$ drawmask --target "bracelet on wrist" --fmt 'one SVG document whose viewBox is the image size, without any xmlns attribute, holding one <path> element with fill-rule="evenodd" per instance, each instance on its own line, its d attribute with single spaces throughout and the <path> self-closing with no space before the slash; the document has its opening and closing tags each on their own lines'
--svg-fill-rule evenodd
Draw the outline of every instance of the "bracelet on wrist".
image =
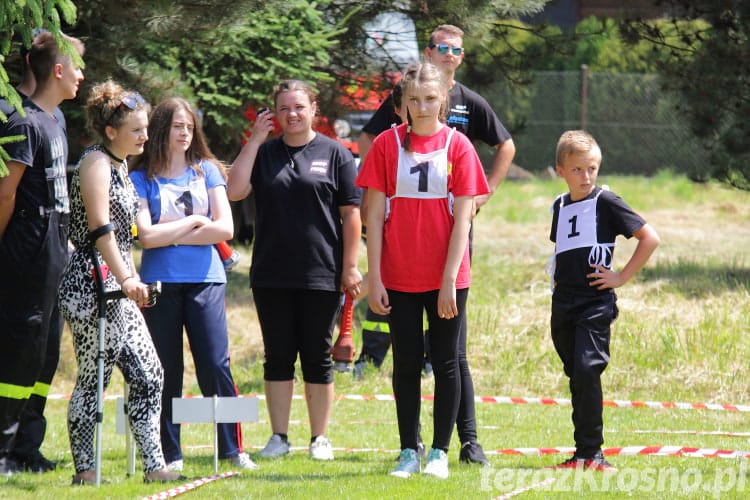
<svg viewBox="0 0 750 500">
<path fill-rule="evenodd" d="M 130 279 L 134 279 L 136 277 L 133 275 L 129 275 L 120 282 L 120 286 L 122 287 L 126 281 Z"/>
</svg>

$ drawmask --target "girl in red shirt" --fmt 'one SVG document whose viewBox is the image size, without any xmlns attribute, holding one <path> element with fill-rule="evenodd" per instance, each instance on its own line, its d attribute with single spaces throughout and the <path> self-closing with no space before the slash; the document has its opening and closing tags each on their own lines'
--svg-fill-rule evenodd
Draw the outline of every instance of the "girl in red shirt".
<svg viewBox="0 0 750 500">
<path fill-rule="evenodd" d="M 467 137 L 444 124 L 444 115 L 448 105 L 444 73 L 430 63 L 414 63 L 405 69 L 401 83 L 408 122 L 384 132 L 375 139 L 356 182 L 359 187 L 367 188 L 367 239 L 369 278 L 369 306 L 376 314 L 388 314 L 393 346 L 393 382 L 401 444 L 399 464 L 390 475 L 407 477 L 421 469 L 417 451 L 423 347 L 423 313 L 427 314 L 435 379 L 434 418 L 434 436 L 424 473 L 443 478 L 448 476 L 447 452 L 458 409 L 460 390 L 457 357 L 457 341 L 470 283 L 468 237 L 471 220 L 475 212 L 474 196 L 490 193 L 476 150 Z"/>
</svg>

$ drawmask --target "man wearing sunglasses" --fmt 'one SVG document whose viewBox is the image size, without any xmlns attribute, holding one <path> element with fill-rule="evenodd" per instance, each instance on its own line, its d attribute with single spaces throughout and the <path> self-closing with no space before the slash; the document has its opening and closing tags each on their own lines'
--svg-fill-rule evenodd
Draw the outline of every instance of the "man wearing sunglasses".
<svg viewBox="0 0 750 500">
<path fill-rule="evenodd" d="M 487 101 L 477 93 L 455 80 L 455 72 L 464 60 L 463 38 L 464 32 L 458 27 L 451 25 L 439 25 L 431 34 L 428 46 L 424 50 L 425 59 L 445 71 L 450 86 L 449 95 L 450 108 L 447 114 L 446 124 L 466 134 L 473 142 L 482 141 L 496 150 L 486 178 L 492 194 L 506 177 L 515 153 L 515 147 L 511 136 Z M 461 444 L 460 461 L 469 463 L 490 464 L 477 440 L 473 383 L 466 357 L 466 344 L 467 332 L 465 318 L 459 338 L 459 366 L 462 390 L 457 426 Z M 361 165 L 376 136 L 400 121 L 394 110 L 393 100 L 389 95 L 363 128 L 358 141 Z M 368 359 L 383 359 L 391 342 L 384 342 L 383 335 L 388 335 L 387 317 L 378 317 L 368 309 L 366 326 L 363 330 L 363 346 L 358 363 Z M 488 201 L 491 193 L 475 198 L 478 209 Z M 364 219 L 366 211 L 366 199 L 363 198 L 362 214 Z"/>
</svg>

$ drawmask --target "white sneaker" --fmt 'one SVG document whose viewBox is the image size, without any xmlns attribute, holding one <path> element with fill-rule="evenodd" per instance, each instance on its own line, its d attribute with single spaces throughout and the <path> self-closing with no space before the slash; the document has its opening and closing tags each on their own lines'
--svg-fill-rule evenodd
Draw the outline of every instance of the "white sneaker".
<svg viewBox="0 0 750 500">
<path fill-rule="evenodd" d="M 182 472 L 184 467 L 184 463 L 182 459 L 178 459 L 178 460 L 173 461 L 166 464 L 166 469 L 171 471 L 178 472 Z"/>
<path fill-rule="evenodd" d="M 311 444 L 309 449 L 310 457 L 316 460 L 333 460 L 334 458 L 332 445 L 328 439 L 324 436 L 318 436 Z"/>
<path fill-rule="evenodd" d="M 273 434 L 269 440 L 266 446 L 260 451 L 259 455 L 263 457 L 275 458 L 289 453 L 290 449 L 290 443 L 282 441 L 281 437 L 277 434 Z"/>
<path fill-rule="evenodd" d="M 251 460 L 247 453 L 239 453 L 238 455 L 228 458 L 229 462 L 232 466 L 247 470 L 253 470 L 258 468 L 258 465 Z"/>
<path fill-rule="evenodd" d="M 448 458 L 446 453 L 442 450 L 432 448 L 427 458 L 427 462 L 424 471 L 425 474 L 433 475 L 433 476 L 444 479 L 449 476 L 448 465 Z"/>
<path fill-rule="evenodd" d="M 408 448 L 401 451 L 399 457 L 399 462 L 396 468 L 390 472 L 390 475 L 401 478 L 407 478 L 411 476 L 411 474 L 419 472 L 420 468 L 420 460 L 416 450 Z"/>
</svg>

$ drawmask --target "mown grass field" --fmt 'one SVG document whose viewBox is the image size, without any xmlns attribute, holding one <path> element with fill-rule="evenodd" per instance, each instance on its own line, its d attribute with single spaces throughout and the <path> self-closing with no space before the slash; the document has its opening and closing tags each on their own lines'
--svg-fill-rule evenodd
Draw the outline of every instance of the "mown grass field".
<svg viewBox="0 0 750 500">
<path fill-rule="evenodd" d="M 740 404 L 750 404 L 747 390 L 750 373 L 750 194 L 714 184 L 698 185 L 667 172 L 652 178 L 600 177 L 656 228 L 663 242 L 644 270 L 618 292 L 621 314 L 614 326 L 611 363 L 603 378 L 605 400 Z M 746 498 L 750 492 L 749 459 L 616 455 L 609 458 L 621 471 L 613 475 L 591 473 L 568 475 L 543 468 L 567 457 L 561 454 L 509 455 L 498 450 L 573 446 L 569 405 L 477 403 L 478 435 L 494 467 L 487 469 L 458 465 L 458 441 L 450 449 L 451 475 L 447 480 L 418 476 L 405 481 L 386 475 L 394 465 L 399 443 L 393 401 L 358 401 L 343 397 L 335 403 L 329 434 L 337 451 L 333 463 L 312 462 L 305 451 L 310 432 L 303 400 L 294 400 L 290 440 L 296 448 L 290 456 L 278 461 L 257 460 L 261 469 L 211 483 L 183 495 L 187 498 L 492 498 L 546 481 L 551 483 L 523 493 L 521 498 Z M 565 187 L 561 179 L 505 183 L 476 219 L 472 286 L 469 309 L 469 355 L 477 396 L 569 398 L 567 383 L 549 337 L 549 281 L 542 268 L 554 249 L 549 241 L 550 203 Z M 750 414 L 743 411 L 727 411 L 605 407 L 605 447 L 666 446 L 750 450 Z M 73 470 L 65 426 L 67 399 L 54 399 L 48 403 L 49 429 L 43 452 L 60 463 L 57 472 L 41 475 L 22 474 L 0 481 L 0 497 L 45 499 L 74 498 L 139 498 L 168 488 L 143 484 L 140 472 L 127 478 L 124 438 L 114 432 L 115 403 L 105 404 L 105 440 L 103 475 L 111 482 L 100 489 L 69 486 Z M 242 394 L 262 394 L 262 344 L 247 280 L 250 248 L 241 248 L 244 260 L 231 274 L 227 300 L 234 376 Z M 211 428 L 194 423 L 183 428 L 186 474 L 199 479 L 213 473 Z M 336 374 L 336 394 L 391 394 L 389 359 L 381 371 L 370 370 L 363 381 L 354 381 L 349 373 Z M 76 370 L 68 332 L 63 337 L 63 358 L 51 392 L 69 394 Z M 252 456 L 271 434 L 265 407 L 260 400 L 260 422 L 243 424 L 245 445 Z M 615 253 L 615 265 L 621 267 L 633 249 L 633 242 L 621 240 Z M 431 402 L 423 403 L 423 433 L 428 444 L 431 437 Z M 191 366 L 187 367 L 186 392 L 197 393 Z M 122 381 L 117 375 L 109 388 L 109 395 L 122 393 Z M 432 379 L 423 380 L 423 393 L 432 394 Z"/>
</svg>

